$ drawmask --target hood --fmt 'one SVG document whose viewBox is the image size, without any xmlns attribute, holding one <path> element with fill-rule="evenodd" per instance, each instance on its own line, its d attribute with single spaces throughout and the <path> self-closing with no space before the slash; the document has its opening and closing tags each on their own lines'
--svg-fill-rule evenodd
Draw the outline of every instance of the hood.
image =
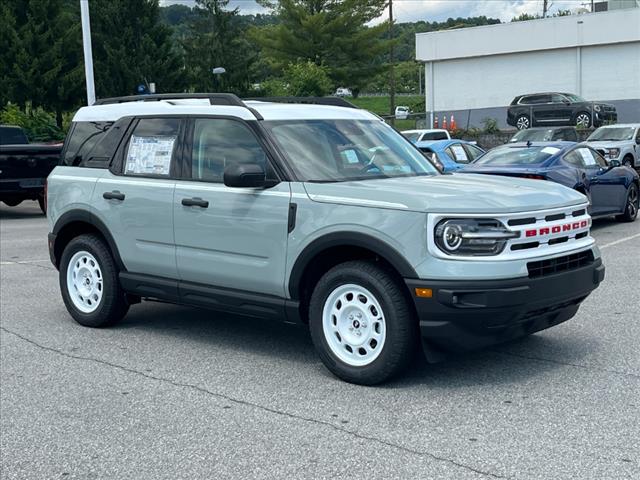
<svg viewBox="0 0 640 480">
<path fill-rule="evenodd" d="M 499 176 L 455 173 L 430 177 L 411 177 L 331 183 L 305 183 L 305 188 L 311 200 L 318 202 L 424 212 L 473 214 L 474 213 L 516 213 L 582 204 L 586 202 L 585 197 L 578 192 L 552 182 Z"/>
<path fill-rule="evenodd" d="M 592 141 L 588 141 L 584 142 L 584 144 L 594 149 L 600 149 L 619 148 L 627 144 L 632 144 L 635 142 L 633 138 L 629 140 L 618 140 L 598 141 L 600 140 Z"/>
</svg>

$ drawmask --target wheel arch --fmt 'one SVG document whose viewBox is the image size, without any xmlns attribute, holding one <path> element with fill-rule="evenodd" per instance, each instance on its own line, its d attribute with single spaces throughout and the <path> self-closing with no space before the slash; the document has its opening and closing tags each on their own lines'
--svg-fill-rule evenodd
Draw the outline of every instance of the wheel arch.
<svg viewBox="0 0 640 480">
<path fill-rule="evenodd" d="M 98 218 L 90 212 L 78 209 L 69 211 L 62 215 L 56 222 L 52 232 L 55 236 L 52 259 L 54 260 L 54 264 L 58 269 L 64 249 L 73 238 L 83 234 L 95 234 L 102 238 L 106 243 L 112 254 L 116 264 L 121 271 L 127 271 L 120 256 L 116 243 L 105 224 Z"/>
<path fill-rule="evenodd" d="M 304 304 L 305 296 L 305 286 L 312 285 L 327 271 L 334 266 L 344 261 L 362 259 L 371 259 L 379 262 L 392 269 L 395 274 L 403 278 L 418 278 L 416 271 L 402 255 L 392 246 L 381 240 L 366 234 L 354 232 L 334 232 L 323 236 L 313 241 L 303 249 L 295 261 L 289 277 L 288 290 L 290 297 L 294 300 L 300 300 Z"/>
</svg>

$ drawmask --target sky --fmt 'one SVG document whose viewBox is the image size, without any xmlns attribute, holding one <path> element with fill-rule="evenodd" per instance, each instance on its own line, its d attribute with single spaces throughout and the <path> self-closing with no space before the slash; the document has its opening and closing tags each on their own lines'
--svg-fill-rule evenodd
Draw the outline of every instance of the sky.
<svg viewBox="0 0 640 480">
<path fill-rule="evenodd" d="M 523 13 L 536 14 L 542 14 L 543 0 L 393 0 L 394 16 L 397 22 L 411 22 L 420 20 L 433 21 L 443 21 L 449 18 L 481 16 L 496 18 L 507 21 Z M 574 10 L 584 6 L 589 7 L 591 1 L 581 0 L 550 0 L 551 7 L 550 12 L 569 9 Z M 264 9 L 251 0 L 230 0 L 229 8 L 238 7 L 243 14 L 265 13 Z M 160 0 L 162 5 L 178 3 L 192 6 L 195 0 Z M 386 19 L 386 15 L 380 19 Z"/>
</svg>

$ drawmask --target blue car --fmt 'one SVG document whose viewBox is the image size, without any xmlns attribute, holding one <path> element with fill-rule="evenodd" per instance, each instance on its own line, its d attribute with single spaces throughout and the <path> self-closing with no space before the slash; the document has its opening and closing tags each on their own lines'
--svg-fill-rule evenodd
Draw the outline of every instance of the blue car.
<svg viewBox="0 0 640 480">
<path fill-rule="evenodd" d="M 533 179 L 553 181 L 584 193 L 590 199 L 590 213 L 593 217 L 616 215 L 619 221 L 634 221 L 638 215 L 640 183 L 638 173 L 626 166 L 621 166 L 619 161 L 613 160 L 608 164 L 600 154 L 585 144 L 577 144 L 573 142 L 529 142 L 509 144 L 492 149 L 483 156 L 464 168 L 461 172 L 465 173 L 488 174 L 523 177 Z"/>
<path fill-rule="evenodd" d="M 473 144 L 462 140 L 453 139 L 449 140 L 423 141 L 415 142 L 415 144 L 423 153 L 427 154 L 441 171 L 446 172 L 450 172 L 455 171 L 465 166 L 485 153 L 485 151 Z"/>
</svg>

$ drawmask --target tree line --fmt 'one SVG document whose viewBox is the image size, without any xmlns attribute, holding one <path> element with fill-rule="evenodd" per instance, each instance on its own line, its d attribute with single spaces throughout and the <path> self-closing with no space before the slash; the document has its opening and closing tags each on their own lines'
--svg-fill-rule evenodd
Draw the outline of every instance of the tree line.
<svg viewBox="0 0 640 480">
<path fill-rule="evenodd" d="M 158 0 L 90 0 L 90 8 L 96 94 L 101 97 L 135 94 L 137 85 L 155 83 L 159 92 L 229 91 L 244 96 L 279 95 L 326 95 L 337 87 L 350 88 L 355 95 L 363 91 L 384 91 L 388 90 L 389 48 L 394 46 L 399 90 L 415 94 L 418 84 L 418 65 L 414 62 L 415 33 L 500 22 L 486 17 L 450 19 L 446 22 L 421 22 L 390 25 L 378 21 L 387 7 L 387 0 L 257 0 L 269 13 L 243 16 L 239 10 L 230 8 L 228 0 L 196 0 L 194 7 L 179 5 L 160 6 Z M 75 0 L 1 0 L 0 9 L 0 108 L 8 103 L 23 109 L 43 109 L 53 113 L 58 126 L 62 126 L 65 112 L 74 110 L 86 101 L 79 1 Z M 212 73 L 213 67 L 224 67 L 226 73 L 217 76 Z"/>
</svg>

